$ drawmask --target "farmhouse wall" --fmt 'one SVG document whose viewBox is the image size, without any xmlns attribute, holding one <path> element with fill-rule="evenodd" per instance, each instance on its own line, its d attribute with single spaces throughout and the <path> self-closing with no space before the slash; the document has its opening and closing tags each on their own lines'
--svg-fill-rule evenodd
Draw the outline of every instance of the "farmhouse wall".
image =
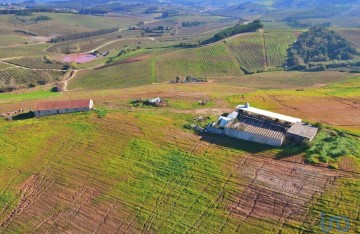
<svg viewBox="0 0 360 234">
<path fill-rule="evenodd" d="M 35 117 L 42 116 L 52 115 L 59 114 L 71 113 L 78 112 L 90 111 L 90 108 L 71 108 L 69 109 L 65 109 L 51 110 L 35 111 L 35 113 L 34 111 Z"/>
<path fill-rule="evenodd" d="M 224 127 L 225 135 L 228 135 L 227 136 L 239 139 L 256 142 L 258 143 L 265 144 L 273 146 L 280 147 L 282 144 L 285 138 L 278 139 L 252 133 L 242 131 L 230 128 L 225 128 Z"/>
<path fill-rule="evenodd" d="M 206 132 L 215 134 L 224 135 L 225 133 L 223 129 L 216 128 L 211 126 L 208 126 L 205 128 Z"/>
<path fill-rule="evenodd" d="M 287 132 L 286 135 L 287 139 L 288 139 L 295 142 L 300 143 L 304 141 L 305 140 L 312 141 L 314 137 L 313 135 L 311 138 L 305 137 L 298 135 Z"/>
</svg>

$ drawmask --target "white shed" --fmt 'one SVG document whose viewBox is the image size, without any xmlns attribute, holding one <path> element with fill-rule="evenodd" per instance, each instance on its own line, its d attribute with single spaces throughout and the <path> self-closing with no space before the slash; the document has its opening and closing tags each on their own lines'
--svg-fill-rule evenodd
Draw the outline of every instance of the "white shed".
<svg viewBox="0 0 360 234">
<path fill-rule="evenodd" d="M 64 101 L 44 102 L 36 103 L 35 106 L 34 111 L 35 117 L 39 117 L 42 116 L 60 114 L 78 112 L 90 111 L 93 107 L 94 105 L 92 100 L 91 99 L 87 99 L 85 100 L 78 100 Z"/>
</svg>

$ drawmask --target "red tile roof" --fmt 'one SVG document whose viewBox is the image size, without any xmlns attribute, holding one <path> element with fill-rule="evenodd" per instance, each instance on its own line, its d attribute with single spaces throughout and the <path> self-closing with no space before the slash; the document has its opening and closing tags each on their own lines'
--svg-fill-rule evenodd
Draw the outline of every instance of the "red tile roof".
<svg viewBox="0 0 360 234">
<path fill-rule="evenodd" d="M 89 99 L 85 99 L 87 100 L 78 100 L 64 101 L 44 102 L 36 103 L 35 106 L 35 111 L 52 110 L 66 109 L 79 108 L 89 108 L 90 102 L 91 100 Z"/>
</svg>

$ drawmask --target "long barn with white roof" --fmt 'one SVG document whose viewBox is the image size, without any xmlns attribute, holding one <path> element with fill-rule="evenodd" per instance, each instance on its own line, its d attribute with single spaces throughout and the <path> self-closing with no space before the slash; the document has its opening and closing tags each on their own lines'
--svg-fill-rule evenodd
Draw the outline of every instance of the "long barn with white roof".
<svg viewBox="0 0 360 234">
<path fill-rule="evenodd" d="M 247 102 L 246 104 L 237 106 L 236 111 L 233 112 L 225 116 L 220 116 L 218 122 L 210 125 L 206 128 L 206 131 L 213 133 L 225 135 L 234 138 L 256 142 L 273 146 L 280 146 L 287 140 L 291 140 L 299 142 L 305 140 L 311 141 L 316 134 L 318 129 L 312 126 L 302 123 L 301 119 L 276 113 L 252 107 Z"/>
</svg>

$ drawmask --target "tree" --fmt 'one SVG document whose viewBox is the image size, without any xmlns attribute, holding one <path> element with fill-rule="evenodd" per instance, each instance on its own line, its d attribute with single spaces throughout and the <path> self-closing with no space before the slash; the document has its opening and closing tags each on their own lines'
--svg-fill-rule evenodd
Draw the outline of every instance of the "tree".
<svg viewBox="0 0 360 234">
<path fill-rule="evenodd" d="M 288 56 L 287 60 L 286 65 L 294 69 L 301 69 L 309 67 L 313 70 L 323 70 L 328 65 L 323 63 L 332 63 L 337 60 L 340 61 L 345 61 L 353 59 L 359 56 L 359 54 L 356 50 L 347 40 L 336 33 L 326 28 L 320 26 L 316 26 L 309 29 L 309 31 L 301 34 L 297 41 L 288 50 Z"/>
<path fill-rule="evenodd" d="M 211 38 L 207 40 L 202 42 L 202 44 L 208 44 L 214 42 L 219 41 L 234 35 L 247 32 L 254 32 L 261 28 L 265 27 L 264 26 L 259 20 L 255 20 L 254 22 L 247 24 L 238 24 L 232 27 L 226 29 L 216 34 Z"/>
</svg>

